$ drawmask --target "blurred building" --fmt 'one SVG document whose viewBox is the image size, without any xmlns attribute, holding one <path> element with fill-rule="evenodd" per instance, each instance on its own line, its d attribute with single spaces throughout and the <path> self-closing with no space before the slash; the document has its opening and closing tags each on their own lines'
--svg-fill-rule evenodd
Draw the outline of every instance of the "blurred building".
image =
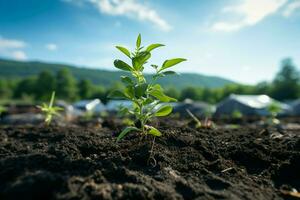
<svg viewBox="0 0 300 200">
<path fill-rule="evenodd" d="M 133 103 L 131 101 L 127 100 L 109 100 L 111 101 L 107 102 L 106 106 L 106 110 L 110 113 L 117 113 L 121 107 L 130 108 L 132 107 Z"/>
<path fill-rule="evenodd" d="M 90 100 L 82 100 L 75 103 L 74 103 L 72 107 L 73 109 L 74 110 L 70 111 L 73 115 L 81 115 L 88 112 L 93 113 L 100 113 L 106 111 L 105 105 L 102 103 L 100 99 L 92 99 Z"/>
<path fill-rule="evenodd" d="M 289 113 L 290 116 L 300 116 L 300 99 L 298 99 L 290 103 L 291 109 Z"/>
<path fill-rule="evenodd" d="M 187 112 L 187 110 L 188 110 L 198 117 L 207 117 L 212 115 L 215 111 L 215 106 L 211 105 L 207 103 L 198 101 L 194 101 L 190 99 L 186 99 L 186 100 L 182 102 L 178 102 L 174 104 L 173 113 L 179 113 L 181 117 L 187 117 L 189 116 Z"/>
<path fill-rule="evenodd" d="M 233 115 L 234 113 L 238 112 L 243 116 L 266 116 L 270 114 L 269 107 L 273 104 L 275 104 L 279 106 L 281 111 L 280 110 L 279 114 L 284 114 L 290 111 L 290 106 L 286 104 L 277 101 L 273 99 L 266 95 L 242 95 L 232 94 L 224 100 L 217 104 L 216 111 L 214 114 L 214 117 L 229 117 Z"/>
</svg>

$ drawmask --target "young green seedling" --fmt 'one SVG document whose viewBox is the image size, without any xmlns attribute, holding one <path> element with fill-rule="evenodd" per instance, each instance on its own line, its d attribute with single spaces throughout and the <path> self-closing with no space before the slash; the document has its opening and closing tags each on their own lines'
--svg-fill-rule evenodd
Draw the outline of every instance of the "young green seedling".
<svg viewBox="0 0 300 200">
<path fill-rule="evenodd" d="M 202 128 L 206 128 L 208 129 L 215 128 L 215 126 L 214 122 L 207 117 L 205 117 L 204 123 L 200 123 L 202 122 L 188 109 L 186 109 L 186 110 L 189 115 L 193 120 L 195 123 L 195 128 L 199 129 Z"/>
<path fill-rule="evenodd" d="M 0 117 L 1 115 L 1 114 L 7 110 L 4 106 L 0 105 Z"/>
<path fill-rule="evenodd" d="M 161 132 L 154 127 L 148 124 L 153 117 L 161 117 L 169 115 L 172 111 L 172 106 L 167 103 L 177 100 L 164 94 L 163 89 L 160 85 L 156 83 L 156 80 L 162 77 L 169 75 L 176 74 L 174 71 L 169 71 L 170 68 L 186 60 L 182 58 L 177 58 L 166 60 L 161 66 L 155 65 L 150 65 L 155 69 L 155 73 L 150 81 L 146 80 L 144 73 L 145 65 L 151 57 L 151 52 L 155 49 L 165 45 L 159 44 L 152 44 L 145 48 L 141 46 L 141 35 L 139 34 L 137 38 L 135 51 L 131 52 L 124 47 L 116 46 L 116 48 L 126 55 L 131 60 L 131 65 L 121 60 L 115 60 L 113 65 L 117 68 L 124 71 L 129 72 L 129 76 L 121 76 L 121 79 L 125 86 L 123 91 L 117 90 L 113 91 L 110 95 L 110 98 L 125 99 L 130 101 L 134 104 L 131 109 L 126 108 L 122 108 L 122 113 L 127 113 L 135 117 L 135 126 L 128 126 L 121 132 L 117 138 L 117 142 L 129 133 L 133 131 L 139 132 L 143 135 L 161 136 Z"/>
<path fill-rule="evenodd" d="M 53 106 L 55 97 L 55 93 L 53 90 L 51 97 L 49 104 L 49 105 L 45 103 L 44 103 L 40 106 L 38 106 L 44 114 L 45 116 L 45 121 L 46 125 L 50 125 L 50 124 L 52 120 L 54 115 L 59 115 L 58 111 L 60 111 L 64 109 L 60 107 Z"/>
<path fill-rule="evenodd" d="M 194 120 L 196 124 L 195 127 L 197 128 L 201 128 L 202 126 L 202 124 L 200 120 L 188 109 L 186 109 L 186 110 L 190 117 Z"/>
<path fill-rule="evenodd" d="M 232 119 L 242 119 L 243 117 L 243 115 L 241 111 L 237 109 L 235 109 L 231 114 Z"/>
<path fill-rule="evenodd" d="M 267 108 L 267 109 L 269 113 L 268 119 L 267 120 L 267 124 L 273 126 L 271 125 L 275 125 L 275 126 L 280 124 L 280 120 L 278 119 L 277 118 L 278 113 L 282 110 L 279 104 L 277 103 L 274 103 L 270 104 Z"/>
</svg>

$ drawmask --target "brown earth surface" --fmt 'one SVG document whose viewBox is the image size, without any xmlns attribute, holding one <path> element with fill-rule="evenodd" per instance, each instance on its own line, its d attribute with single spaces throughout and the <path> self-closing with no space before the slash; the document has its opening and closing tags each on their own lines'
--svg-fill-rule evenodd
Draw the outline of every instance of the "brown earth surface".
<svg viewBox="0 0 300 200">
<path fill-rule="evenodd" d="M 144 138 L 139 137 L 135 134 L 131 134 L 120 142 L 116 143 L 114 135 L 121 130 L 120 126 L 111 121 L 103 122 L 103 128 L 75 126 L 24 126 L 16 127 L 8 126 L 0 128 L 0 199 L 36 199 L 40 200 L 57 199 L 200 199 L 296 199 L 300 188 L 300 130 L 284 130 L 280 133 L 274 130 L 267 130 L 246 127 L 234 129 L 219 128 L 215 129 L 203 129 L 197 130 L 178 120 L 163 120 L 158 125 L 163 134 L 162 138 L 156 138 L 152 156 L 150 152 L 152 144 L 152 137 Z"/>
</svg>

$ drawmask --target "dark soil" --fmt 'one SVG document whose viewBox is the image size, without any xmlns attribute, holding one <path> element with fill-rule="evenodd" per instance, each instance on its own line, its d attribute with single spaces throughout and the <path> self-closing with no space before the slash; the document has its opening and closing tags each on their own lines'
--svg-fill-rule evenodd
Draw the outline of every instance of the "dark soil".
<svg viewBox="0 0 300 200">
<path fill-rule="evenodd" d="M 300 130 L 286 130 L 281 133 L 248 128 L 206 130 L 208 129 L 197 130 L 184 125 L 179 121 L 166 121 L 160 123 L 159 127 L 164 136 L 155 140 L 153 159 L 149 160 L 152 138 L 141 138 L 134 134 L 132 134 L 117 144 L 112 136 L 120 131 L 120 127 L 111 122 L 105 122 L 103 128 L 86 128 L 77 126 L 67 127 L 46 127 L 40 126 L 6 127 L 0 128 L 0 199 L 35 199 L 39 200 L 56 199 L 185 199 L 290 199 L 295 198 L 282 191 L 300 190 Z"/>
</svg>

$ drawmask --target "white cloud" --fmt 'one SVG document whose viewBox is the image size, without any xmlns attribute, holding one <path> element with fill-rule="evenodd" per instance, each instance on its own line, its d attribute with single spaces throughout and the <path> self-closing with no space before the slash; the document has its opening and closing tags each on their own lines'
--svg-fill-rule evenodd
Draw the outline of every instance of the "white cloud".
<svg viewBox="0 0 300 200">
<path fill-rule="evenodd" d="M 8 39 L 2 38 L 0 35 L 0 49 L 9 49 L 24 48 L 26 45 L 26 43 L 22 41 L 13 39 Z"/>
<path fill-rule="evenodd" d="M 27 59 L 27 55 L 26 54 L 23 50 L 27 45 L 24 41 L 13 39 L 7 39 L 0 36 L 0 56 L 10 57 L 17 60 L 25 60 Z"/>
<path fill-rule="evenodd" d="M 136 0 L 65 0 L 63 1 L 70 2 L 76 2 L 74 3 L 82 2 L 86 2 L 90 3 L 98 9 L 101 13 L 114 16 L 126 16 L 130 18 L 137 19 L 141 21 L 146 21 L 150 22 L 155 25 L 159 28 L 164 31 L 168 31 L 172 29 L 172 28 L 168 23 L 168 22 L 163 19 L 155 10 L 141 3 Z"/>
<path fill-rule="evenodd" d="M 300 9 L 300 0 L 296 0 L 287 5 L 283 12 L 283 16 L 285 17 L 289 17 L 298 9 Z"/>
<path fill-rule="evenodd" d="M 27 56 L 25 52 L 20 50 L 16 50 L 18 51 L 14 51 L 11 53 L 11 57 L 15 59 L 16 60 L 27 60 Z"/>
<path fill-rule="evenodd" d="M 55 51 L 59 48 L 58 47 L 56 44 L 50 43 L 51 44 L 47 44 L 45 45 L 46 49 L 48 49 L 50 51 Z"/>
<path fill-rule="evenodd" d="M 228 32 L 232 31 L 236 31 L 244 27 L 248 26 L 252 26 L 258 23 L 268 16 L 277 12 L 287 1 L 288 0 L 243 0 L 241 4 L 225 7 L 223 10 L 224 13 L 233 13 L 237 15 L 238 15 L 239 19 L 235 21 L 221 21 L 217 22 L 212 25 L 212 29 L 216 31 L 224 31 Z"/>
</svg>

